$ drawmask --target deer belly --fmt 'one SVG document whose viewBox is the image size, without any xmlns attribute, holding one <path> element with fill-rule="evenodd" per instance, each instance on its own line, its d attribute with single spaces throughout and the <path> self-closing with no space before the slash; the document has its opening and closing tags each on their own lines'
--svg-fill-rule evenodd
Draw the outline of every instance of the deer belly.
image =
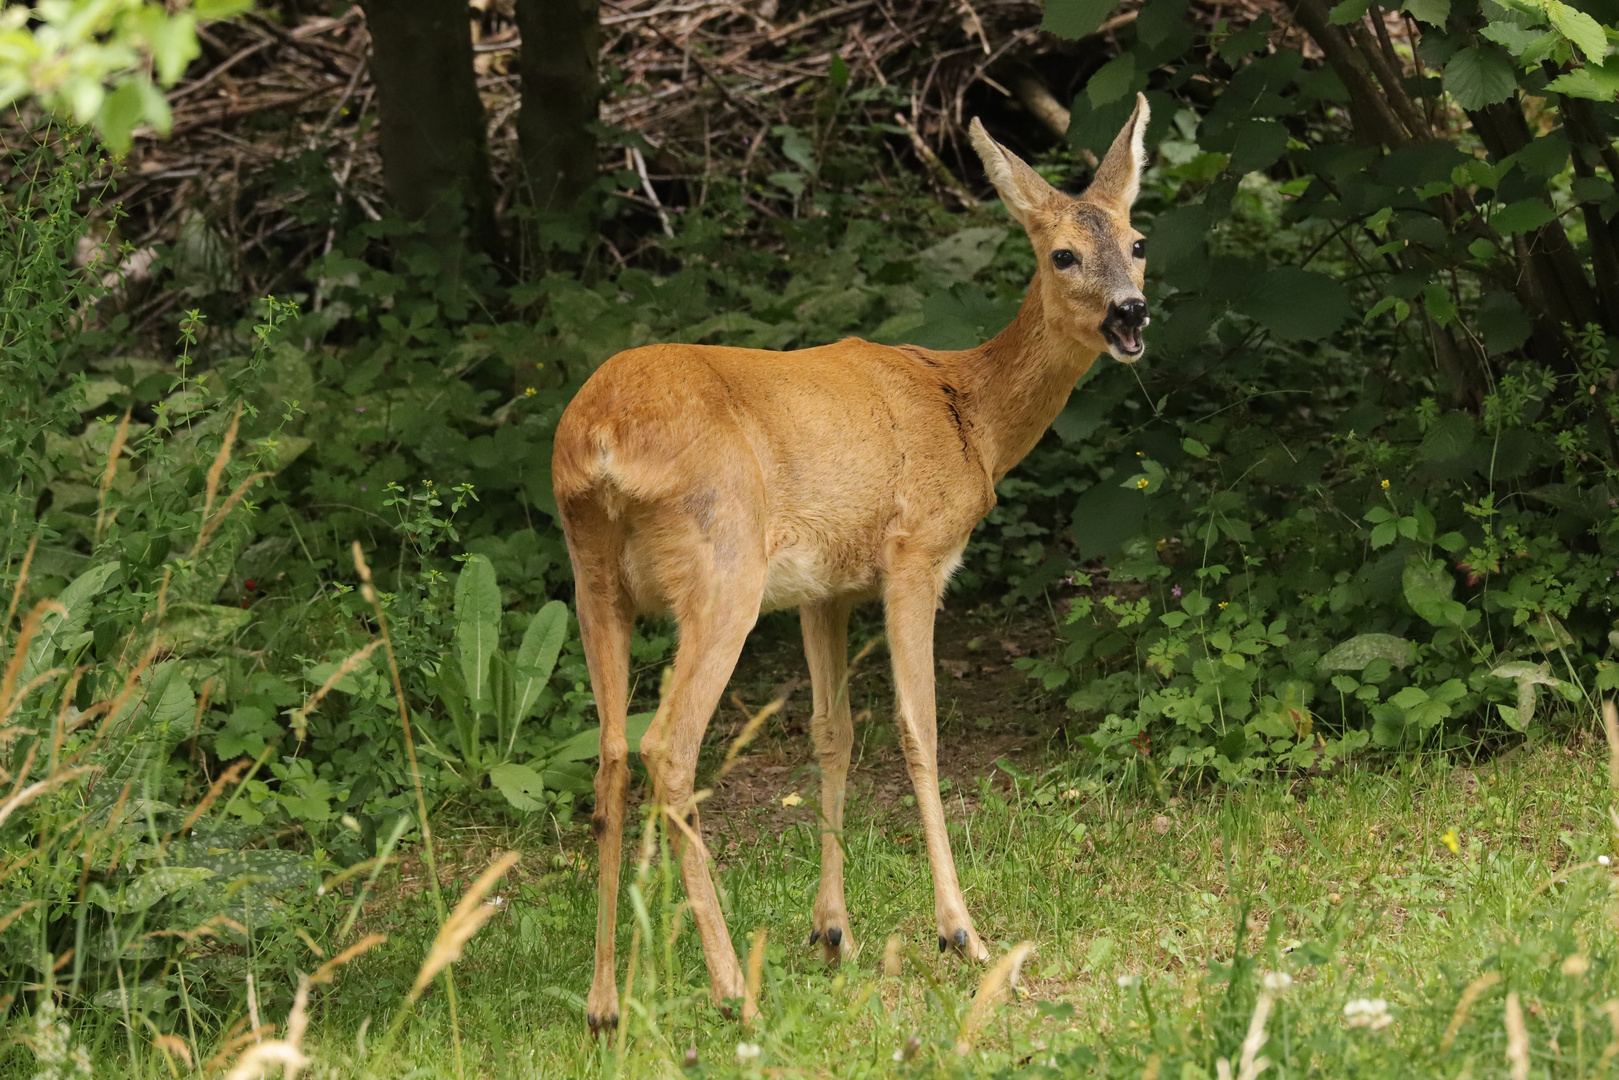
<svg viewBox="0 0 1619 1080">
<path fill-rule="evenodd" d="M 874 568 L 858 565 L 858 560 L 838 557 L 838 553 L 813 545 L 782 546 L 773 552 L 768 560 L 766 583 L 761 602 L 761 612 L 769 612 L 838 596 L 871 592 L 875 578 Z"/>
</svg>

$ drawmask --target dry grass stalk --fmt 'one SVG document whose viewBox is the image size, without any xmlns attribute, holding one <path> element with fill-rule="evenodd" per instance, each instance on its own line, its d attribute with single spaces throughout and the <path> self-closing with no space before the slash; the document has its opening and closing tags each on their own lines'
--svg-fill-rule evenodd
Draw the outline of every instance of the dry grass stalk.
<svg viewBox="0 0 1619 1080">
<path fill-rule="evenodd" d="M 41 901 L 36 899 L 25 902 L 4 915 L 0 917 L 0 935 L 17 919 L 31 909 L 40 905 Z"/>
<path fill-rule="evenodd" d="M 484 898 L 521 857 L 518 852 L 506 852 L 495 860 L 469 888 L 438 932 L 427 957 L 419 971 L 408 998 L 413 1003 L 441 971 L 460 958 L 466 943 L 499 909 L 483 903 Z"/>
<path fill-rule="evenodd" d="M 153 1041 L 153 1045 L 167 1056 L 177 1056 L 183 1060 L 187 1069 L 193 1068 L 193 1059 L 189 1047 L 183 1039 L 171 1034 L 158 1034 Z"/>
<path fill-rule="evenodd" d="M 4 673 L 0 678 L 0 723 L 7 719 L 15 707 L 16 685 L 26 660 L 32 640 L 39 633 L 44 617 L 53 612 L 64 618 L 68 615 L 65 607 L 55 600 L 40 600 L 25 618 Z"/>
<path fill-rule="evenodd" d="M 744 1021 L 750 1021 L 758 1017 L 758 1003 L 762 980 L 762 969 L 767 933 L 766 927 L 759 927 L 754 931 L 747 963 L 743 1016 Z"/>
<path fill-rule="evenodd" d="M 67 673 L 67 669 L 62 667 L 54 667 L 36 674 L 26 685 L 19 689 L 14 698 L 5 704 L 4 710 L 0 712 L 0 723 L 8 721 L 17 708 L 37 689 L 54 681 L 59 677 Z"/>
<path fill-rule="evenodd" d="M 1530 1067 L 1529 1052 L 1529 1040 L 1526 1026 L 1517 991 L 1508 992 L 1505 1004 L 1504 1021 L 1508 1042 L 1506 1054 L 1511 1080 L 1528 1080 Z"/>
<path fill-rule="evenodd" d="M 297 738 L 302 742 L 306 733 L 308 716 L 340 681 L 359 670 L 382 643 L 380 639 L 373 639 L 369 644 L 345 658 L 329 678 L 314 692 L 303 706 L 293 712 L 291 720 Z"/>
<path fill-rule="evenodd" d="M 1268 1059 L 1256 1056 L 1268 1039 L 1265 1028 L 1274 999 L 1269 992 L 1260 992 L 1241 1051 L 1237 1076 L 1239 1080 L 1252 1080 L 1268 1067 Z"/>
<path fill-rule="evenodd" d="M 224 471 L 230 459 L 239 428 L 239 424 L 245 403 L 239 402 L 224 436 L 220 447 L 206 476 L 205 489 L 205 499 L 201 517 L 206 527 Z M 193 552 L 193 558 L 202 545 L 200 538 Z"/>
<path fill-rule="evenodd" d="M 295 1080 L 301 1070 L 311 1063 L 301 1047 L 308 1022 L 307 1005 L 310 979 L 300 976 L 299 986 L 287 1024 L 287 1038 L 258 1042 L 241 1055 L 236 1064 L 226 1076 L 226 1080 L 257 1080 L 278 1064 L 283 1068 L 286 1080 Z"/>
<path fill-rule="evenodd" d="M 261 480 L 270 477 L 273 473 L 266 471 L 259 471 L 252 474 L 242 481 L 232 492 L 211 520 L 206 520 L 193 552 L 193 558 L 209 540 L 232 511 L 242 500 L 250 488 Z"/>
<path fill-rule="evenodd" d="M 112 441 L 98 492 L 98 506 L 96 520 L 95 537 L 99 541 L 103 534 L 107 523 L 105 508 L 106 500 L 116 476 L 118 462 L 127 438 L 132 412 L 132 406 L 127 408 Z"/>
<path fill-rule="evenodd" d="M 765 705 L 756 713 L 751 715 L 738 735 L 730 746 L 717 775 L 722 778 L 733 768 L 739 754 L 752 740 L 767 719 L 781 710 L 785 703 L 785 697 L 778 697 Z M 748 710 L 737 695 L 733 695 L 733 703 L 746 714 Z"/>
<path fill-rule="evenodd" d="M 1157 1054 L 1151 1054 L 1148 1058 L 1143 1072 L 1141 1080 L 1158 1080 L 1161 1071 L 1162 1061 L 1161 1056 Z"/>
<path fill-rule="evenodd" d="M 1609 760 L 1610 788 L 1619 795 L 1619 710 L 1613 701 L 1604 701 L 1602 708 L 1605 735 L 1609 746 L 1610 754 Z"/>
<path fill-rule="evenodd" d="M 371 933 L 325 962 L 315 972 L 309 980 L 312 985 L 322 985 L 331 983 L 334 979 L 338 968 L 354 959 L 378 945 L 385 943 L 388 939 L 385 934 Z"/>
<path fill-rule="evenodd" d="M 38 535 L 31 537 L 20 567 L 17 580 L 14 586 L 5 621 L 0 631 L 8 630 L 13 619 L 25 590 L 31 565 L 38 544 Z"/>
<path fill-rule="evenodd" d="M 899 977 L 901 971 L 901 952 L 902 944 L 899 935 L 891 935 L 886 941 L 882 968 L 883 976 L 891 978 Z"/>
<path fill-rule="evenodd" d="M 1442 1037 L 1439 1047 L 1440 1054 L 1448 1052 L 1454 1043 L 1473 1006 L 1481 995 L 1491 987 L 1501 982 L 1500 972 L 1491 972 L 1471 981 L 1464 991 Z"/>
<path fill-rule="evenodd" d="M 226 786 L 237 781 L 250 765 L 249 760 L 243 759 L 232 764 L 210 785 L 209 789 L 183 822 L 177 831 L 178 835 L 184 836 L 191 828 L 208 810 Z"/>
<path fill-rule="evenodd" d="M 1600 1005 L 1600 1010 L 1606 1014 L 1613 1030 L 1613 1037 L 1605 1048 L 1600 1058 L 1598 1071 L 1605 1075 L 1615 1057 L 1619 1055 L 1619 999 L 1612 999 Z"/>
<path fill-rule="evenodd" d="M 80 766 L 61 770 L 32 784 L 0 803 L 0 827 L 18 809 L 39 796 L 81 775 L 97 771 L 97 767 L 87 766 Z"/>
<path fill-rule="evenodd" d="M 975 1039 L 992 1011 L 1001 992 L 1009 986 L 1015 986 L 1022 964 L 1033 949 L 1033 943 L 1026 941 L 1016 945 L 993 965 L 981 983 L 970 1008 L 959 1029 L 955 1049 L 958 1054 L 964 1056 L 970 1053 Z"/>
</svg>

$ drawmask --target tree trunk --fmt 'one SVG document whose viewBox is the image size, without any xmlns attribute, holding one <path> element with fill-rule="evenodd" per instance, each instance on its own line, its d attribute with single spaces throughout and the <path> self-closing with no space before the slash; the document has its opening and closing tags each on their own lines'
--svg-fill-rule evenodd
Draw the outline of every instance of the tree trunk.
<svg viewBox="0 0 1619 1080">
<path fill-rule="evenodd" d="M 597 0 L 516 0 L 515 12 L 523 45 L 519 59 L 521 103 L 517 124 L 528 205 L 542 213 L 571 213 L 596 179 L 597 143 L 593 125 L 597 122 L 599 90 L 597 74 L 599 26 Z"/>
<path fill-rule="evenodd" d="M 498 258 L 499 238 L 495 223 L 492 180 L 485 133 L 486 121 L 474 70 L 469 16 L 466 0 L 362 0 L 372 41 L 372 73 L 381 112 L 379 138 L 386 187 L 394 209 L 408 220 L 425 223 L 430 236 L 441 243 L 463 239 L 469 248 Z"/>
</svg>

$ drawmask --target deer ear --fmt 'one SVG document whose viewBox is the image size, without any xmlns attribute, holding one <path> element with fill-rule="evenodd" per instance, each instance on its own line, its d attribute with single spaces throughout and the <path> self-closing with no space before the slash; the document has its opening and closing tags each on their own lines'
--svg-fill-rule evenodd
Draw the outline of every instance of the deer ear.
<svg viewBox="0 0 1619 1080">
<path fill-rule="evenodd" d="M 1028 229 L 1031 225 L 1037 212 L 1054 201 L 1066 198 L 1023 161 L 989 136 L 979 119 L 975 117 L 970 124 L 971 139 L 991 181 L 1011 215 Z"/>
<path fill-rule="evenodd" d="M 1126 214 L 1138 196 L 1141 176 L 1147 163 L 1144 139 L 1150 116 L 1150 108 L 1144 94 L 1138 93 L 1136 105 L 1129 119 L 1113 142 L 1085 196 L 1089 200 L 1102 203 Z"/>
</svg>

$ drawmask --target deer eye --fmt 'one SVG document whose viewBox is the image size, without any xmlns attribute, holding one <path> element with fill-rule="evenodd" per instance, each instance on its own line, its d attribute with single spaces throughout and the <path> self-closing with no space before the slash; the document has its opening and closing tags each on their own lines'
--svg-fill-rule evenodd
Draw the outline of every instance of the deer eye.
<svg viewBox="0 0 1619 1080">
<path fill-rule="evenodd" d="M 1147 242 L 1145 238 L 1135 240 L 1132 250 L 1133 256 L 1138 259 L 1144 259 L 1145 257 Z"/>
<path fill-rule="evenodd" d="M 1051 256 L 1053 264 L 1058 270 L 1065 270 L 1078 264 L 1079 260 L 1075 253 L 1068 249 L 1057 249 Z"/>
</svg>

